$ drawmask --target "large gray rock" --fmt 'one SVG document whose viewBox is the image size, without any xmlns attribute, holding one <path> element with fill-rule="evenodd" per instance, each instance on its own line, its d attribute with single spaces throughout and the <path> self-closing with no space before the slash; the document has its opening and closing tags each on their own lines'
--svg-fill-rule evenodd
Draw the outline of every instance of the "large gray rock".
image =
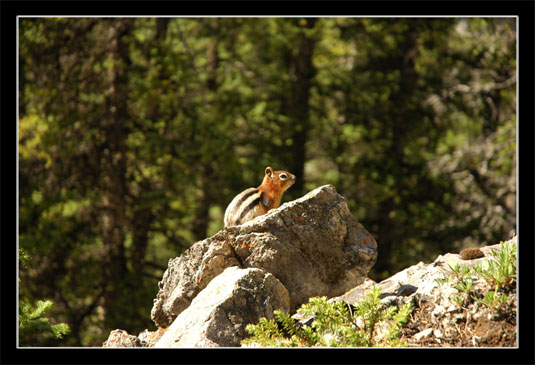
<svg viewBox="0 0 535 365">
<path fill-rule="evenodd" d="M 350 212 L 344 198 L 338 194 L 333 186 L 325 185 L 310 192 L 301 198 L 288 203 L 240 226 L 228 227 L 211 237 L 194 244 L 178 258 L 170 260 L 168 268 L 159 284 L 159 291 L 150 316 L 159 327 L 167 327 L 173 322 L 174 318 L 188 307 L 193 299 L 215 277 L 228 267 L 237 266 L 242 268 L 255 267 L 271 273 L 277 277 L 290 292 L 290 310 L 294 310 L 313 296 L 337 296 L 362 283 L 377 258 L 377 245 L 375 240 Z"/>
<path fill-rule="evenodd" d="M 483 256 L 472 259 L 462 259 L 460 254 L 448 253 L 437 257 L 434 262 L 427 264 L 420 262 L 407 268 L 384 280 L 378 283 L 370 279 L 352 289 L 340 296 L 332 298 L 329 301 L 334 301 L 341 300 L 352 305 L 357 305 L 361 300 L 365 298 L 365 293 L 373 286 L 378 286 L 382 293 L 381 298 L 409 297 L 415 294 L 430 296 L 434 292 L 439 290 L 438 282 L 450 274 L 451 268 L 457 264 L 470 267 L 483 263 L 491 257 L 491 251 L 496 250 L 500 250 L 500 244 L 496 244 L 479 248 Z"/>
<path fill-rule="evenodd" d="M 221 231 L 217 235 L 195 243 L 179 257 L 169 260 L 168 268 L 164 273 L 162 280 L 158 284 L 159 290 L 151 311 L 151 318 L 158 327 L 168 327 L 178 315 L 190 305 L 193 299 L 211 280 L 222 272 L 228 267 L 241 265 L 227 241 L 221 237 Z"/>
<path fill-rule="evenodd" d="M 451 267 L 457 265 L 471 267 L 478 265 L 488 267 L 490 261 L 494 260 L 492 252 L 501 250 L 502 246 L 498 244 L 479 248 L 480 254 L 468 258 L 463 254 L 448 253 L 437 257 L 432 263 L 426 264 L 419 262 L 378 283 L 368 280 L 342 295 L 328 301 L 340 301 L 357 306 L 365 297 L 365 293 L 373 286 L 378 286 L 382 291 L 381 300 L 387 306 L 392 305 L 398 307 L 411 302 L 414 308 L 409 322 L 403 334 L 408 345 L 417 347 L 434 346 L 462 347 L 471 346 L 516 346 L 516 291 L 512 290 L 501 309 L 491 308 L 483 304 L 482 300 L 488 291 L 493 291 L 486 280 L 482 277 L 473 273 L 469 276 L 472 284 L 469 295 L 458 288 L 459 280 L 454 278 Z M 312 322 L 314 316 L 304 317 L 295 316 L 301 323 Z M 507 242 L 516 245 L 517 241 L 516 236 Z"/>
<path fill-rule="evenodd" d="M 271 274 L 255 268 L 241 269 L 237 267 L 230 267 L 210 282 L 207 287 L 198 294 L 187 309 L 181 312 L 154 347 L 234 347 L 240 345 L 240 341 L 246 337 L 245 326 L 250 323 L 257 323 L 260 317 L 273 318 L 273 310 L 289 311 L 289 294 L 280 281 Z"/>
</svg>

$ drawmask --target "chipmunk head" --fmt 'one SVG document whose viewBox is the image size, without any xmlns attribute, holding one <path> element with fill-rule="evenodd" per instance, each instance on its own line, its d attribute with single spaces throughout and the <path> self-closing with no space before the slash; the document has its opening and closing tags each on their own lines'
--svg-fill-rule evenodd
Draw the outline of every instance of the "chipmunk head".
<svg viewBox="0 0 535 365">
<path fill-rule="evenodd" d="M 286 190 L 294 184 L 296 179 L 295 176 L 287 171 L 276 171 L 272 169 L 269 165 L 265 170 L 264 182 L 268 181 L 271 185 L 278 186 L 282 191 Z"/>
</svg>

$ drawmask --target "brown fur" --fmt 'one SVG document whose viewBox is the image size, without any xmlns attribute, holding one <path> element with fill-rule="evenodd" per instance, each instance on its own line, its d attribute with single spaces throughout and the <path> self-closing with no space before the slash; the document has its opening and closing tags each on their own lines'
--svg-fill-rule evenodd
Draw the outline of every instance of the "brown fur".
<svg viewBox="0 0 535 365">
<path fill-rule="evenodd" d="M 249 220 L 266 213 L 270 210 L 279 207 L 283 193 L 295 182 L 295 176 L 286 171 L 275 171 L 270 167 L 265 168 L 265 175 L 262 184 L 255 189 L 251 188 L 237 195 L 229 205 L 225 213 L 225 226 L 242 224 Z M 251 199 L 259 200 L 256 205 L 251 205 Z"/>
</svg>

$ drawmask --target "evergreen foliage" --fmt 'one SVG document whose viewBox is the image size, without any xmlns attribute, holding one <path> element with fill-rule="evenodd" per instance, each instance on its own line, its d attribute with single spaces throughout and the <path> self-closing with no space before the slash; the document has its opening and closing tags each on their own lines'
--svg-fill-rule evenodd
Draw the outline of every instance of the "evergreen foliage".
<svg viewBox="0 0 535 365">
<path fill-rule="evenodd" d="M 387 308 L 380 300 L 381 291 L 379 287 L 372 287 L 366 294 L 366 298 L 355 307 L 340 301 L 328 302 L 326 297 L 314 297 L 296 311 L 301 315 L 314 317 L 310 325 L 299 323 L 287 313 L 279 310 L 274 311 L 274 319 L 261 318 L 258 324 L 249 324 L 246 329 L 252 336 L 242 341 L 243 344 L 251 346 L 272 347 L 344 347 L 403 346 L 403 342 L 398 338 L 400 329 L 407 321 L 412 310 L 412 306 L 408 304 L 398 308 L 391 306 Z M 385 333 L 380 333 L 379 327 Z"/>
<path fill-rule="evenodd" d="M 57 339 L 61 339 L 70 332 L 69 326 L 64 323 L 51 325 L 49 318 L 44 317 L 47 312 L 52 308 L 53 303 L 48 300 L 44 301 L 38 300 L 34 306 L 23 300 L 21 300 L 19 304 L 19 344 L 22 346 L 26 346 L 31 345 L 32 336 L 33 337 L 40 335 L 51 335 Z"/>
<path fill-rule="evenodd" d="M 62 323 L 51 325 L 49 318 L 44 316 L 52 307 L 53 303 L 49 300 L 39 300 L 33 305 L 28 302 L 25 298 L 20 298 L 19 303 L 19 315 L 18 319 L 19 325 L 19 346 L 30 346 L 40 338 L 40 341 L 45 340 L 51 337 L 58 340 L 63 338 L 70 333 L 69 325 Z M 28 267 L 31 263 L 31 258 L 23 249 L 19 249 L 19 258 L 23 267 Z"/>
</svg>

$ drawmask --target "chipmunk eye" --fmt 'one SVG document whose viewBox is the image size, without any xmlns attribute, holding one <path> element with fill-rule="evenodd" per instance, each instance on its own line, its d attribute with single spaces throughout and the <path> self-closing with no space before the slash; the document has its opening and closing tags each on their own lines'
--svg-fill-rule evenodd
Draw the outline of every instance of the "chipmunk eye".
<svg viewBox="0 0 535 365">
<path fill-rule="evenodd" d="M 286 180 L 288 176 L 286 175 L 288 174 L 282 173 L 279 175 L 280 179 L 285 180 Z"/>
</svg>

